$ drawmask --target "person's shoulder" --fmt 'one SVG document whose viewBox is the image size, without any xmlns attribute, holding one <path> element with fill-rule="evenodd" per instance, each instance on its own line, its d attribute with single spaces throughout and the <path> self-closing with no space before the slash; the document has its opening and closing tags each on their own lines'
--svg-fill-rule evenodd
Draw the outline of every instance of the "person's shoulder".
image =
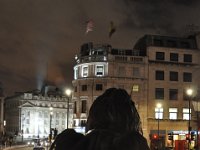
<svg viewBox="0 0 200 150">
<path fill-rule="evenodd" d="M 84 135 L 80 133 L 78 133 L 73 129 L 67 129 L 65 130 L 59 134 L 58 135 L 55 140 L 53 144 L 55 144 L 56 148 L 56 150 L 65 150 L 67 147 L 68 149 L 72 148 L 84 138 Z"/>
</svg>

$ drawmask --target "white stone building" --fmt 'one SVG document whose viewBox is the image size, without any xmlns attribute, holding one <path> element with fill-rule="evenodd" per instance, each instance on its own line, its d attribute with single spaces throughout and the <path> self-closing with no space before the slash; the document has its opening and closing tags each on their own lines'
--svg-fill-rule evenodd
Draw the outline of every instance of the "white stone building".
<svg viewBox="0 0 200 150">
<path fill-rule="evenodd" d="M 72 128 L 73 107 L 71 102 L 71 98 L 66 96 L 63 94 L 58 92 L 55 87 L 51 87 L 51 90 L 47 89 L 45 94 L 39 91 L 27 92 L 23 92 L 11 97 L 6 98 L 5 113 L 5 118 L 7 123 L 6 126 L 6 132 L 9 134 L 13 134 L 18 132 L 24 138 L 28 138 L 39 137 L 41 138 L 48 137 L 50 133 L 50 127 L 58 130 L 58 134 L 62 131 L 67 128 L 67 117 L 68 119 L 68 128 Z M 68 108 L 69 110 L 69 116 L 67 116 Z M 68 104 L 68 99 L 69 101 L 69 107 Z"/>
</svg>

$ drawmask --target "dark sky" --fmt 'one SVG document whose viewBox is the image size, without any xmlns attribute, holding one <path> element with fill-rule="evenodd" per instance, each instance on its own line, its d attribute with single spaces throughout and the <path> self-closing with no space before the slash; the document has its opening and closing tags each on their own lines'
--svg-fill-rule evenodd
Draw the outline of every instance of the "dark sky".
<svg viewBox="0 0 200 150">
<path fill-rule="evenodd" d="M 73 65 L 75 64 L 74 57 L 79 51 L 81 45 L 86 42 L 93 42 L 97 44 L 108 43 L 117 48 L 132 48 L 136 40 L 146 34 L 156 34 L 178 36 L 186 36 L 191 29 L 187 26 L 193 23 L 197 31 L 200 24 L 200 0 L 97 0 L 20 0 L 0 0 L 0 81 L 4 88 L 5 95 L 11 95 L 15 92 L 31 90 L 40 88 L 43 80 L 48 78 L 49 81 L 60 87 L 70 87 L 73 76 Z M 93 31 L 86 35 L 85 33 L 86 27 L 86 20 L 93 19 L 94 23 L 94 27 Z M 110 21 L 113 21 L 116 27 L 116 31 L 110 39 L 108 36 Z"/>
</svg>

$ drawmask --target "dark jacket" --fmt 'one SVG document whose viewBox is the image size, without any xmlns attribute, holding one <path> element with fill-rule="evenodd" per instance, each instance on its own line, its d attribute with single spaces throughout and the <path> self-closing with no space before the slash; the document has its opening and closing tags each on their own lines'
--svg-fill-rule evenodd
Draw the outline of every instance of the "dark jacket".
<svg viewBox="0 0 200 150">
<path fill-rule="evenodd" d="M 55 150 L 150 150 L 147 144 L 147 142 L 145 138 L 139 133 L 135 132 L 123 133 L 116 133 L 106 130 L 94 130 L 84 136 L 79 133 L 77 133 L 73 130 L 72 129 L 68 129 L 63 137 L 59 139 L 57 139 L 56 146 Z"/>
</svg>

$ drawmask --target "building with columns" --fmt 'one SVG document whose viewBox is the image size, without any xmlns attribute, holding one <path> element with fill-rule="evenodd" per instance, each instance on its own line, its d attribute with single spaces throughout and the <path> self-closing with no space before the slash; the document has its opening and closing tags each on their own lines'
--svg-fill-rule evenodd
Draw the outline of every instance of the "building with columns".
<svg viewBox="0 0 200 150">
<path fill-rule="evenodd" d="M 68 127 L 72 128 L 73 107 L 71 101 L 71 97 L 68 97 L 61 91 L 57 88 L 53 86 L 45 86 L 41 91 L 37 90 L 33 91 L 16 93 L 13 97 L 7 97 L 5 100 L 5 115 L 6 125 L 5 129 L 7 134 L 17 134 L 22 136 L 22 138 L 30 138 L 37 137 L 44 138 L 48 137 L 50 133 L 50 129 L 57 129 L 59 133 Z"/>
<path fill-rule="evenodd" d="M 113 87 L 125 89 L 131 96 L 136 105 L 141 118 L 144 135 L 151 146 L 155 145 L 155 138 L 159 137 L 160 141 L 160 146 L 164 145 L 170 147 L 175 145 L 175 141 L 181 141 L 186 140 L 187 134 L 190 132 L 195 134 L 195 140 L 191 141 L 192 146 L 196 144 L 198 139 L 197 132 L 199 130 L 197 121 L 199 110 L 193 108 L 198 108 L 199 100 L 199 81 L 198 77 L 199 73 L 199 57 L 200 55 L 198 35 L 185 38 L 153 35 L 146 35 L 137 41 L 133 49 L 117 49 L 107 44 L 95 45 L 92 43 L 87 43 L 82 45 L 79 54 L 75 57 L 76 63 L 74 67 L 74 81 L 73 79 L 74 93 L 73 97 L 74 105 L 74 126 L 80 126 L 84 127 L 89 110 L 89 109 L 96 97 L 103 93 L 108 88 Z M 193 90 L 192 95 L 188 96 L 185 92 L 189 89 Z M 172 135 L 173 140 L 169 140 L 168 135 Z"/>
</svg>

